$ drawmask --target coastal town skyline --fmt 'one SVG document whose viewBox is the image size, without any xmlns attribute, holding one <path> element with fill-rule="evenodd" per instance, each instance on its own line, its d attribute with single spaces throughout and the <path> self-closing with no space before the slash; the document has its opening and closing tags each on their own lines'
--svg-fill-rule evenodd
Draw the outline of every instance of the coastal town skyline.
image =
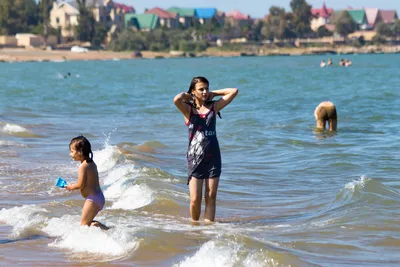
<svg viewBox="0 0 400 267">
<path fill-rule="evenodd" d="M 290 11 L 290 0 L 287 0 L 283 6 L 281 0 L 269 0 L 261 2 L 257 0 L 249 0 L 241 2 L 240 1 L 224 0 L 191 0 L 190 2 L 186 0 L 172 0 L 168 1 L 162 0 L 120 0 L 120 2 L 134 7 L 137 13 L 143 13 L 146 8 L 149 9 L 155 7 L 166 9 L 173 6 L 193 8 L 208 7 L 214 7 L 222 11 L 226 12 L 234 10 L 238 10 L 249 15 L 253 18 L 262 18 L 268 13 L 271 6 L 278 6 Z M 314 7 L 312 8 L 318 8 L 322 6 L 324 1 L 328 8 L 339 9 L 345 9 L 349 7 L 356 8 L 365 8 L 372 7 L 382 9 L 396 10 L 400 14 L 400 0 L 396 3 L 392 0 L 381 0 L 379 1 L 373 0 L 310 0 L 306 2 Z"/>
</svg>

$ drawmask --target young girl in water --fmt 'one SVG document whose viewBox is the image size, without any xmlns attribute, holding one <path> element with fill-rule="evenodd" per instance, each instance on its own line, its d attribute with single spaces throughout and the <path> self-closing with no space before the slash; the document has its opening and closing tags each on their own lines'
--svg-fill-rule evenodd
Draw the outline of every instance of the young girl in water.
<svg viewBox="0 0 400 267">
<path fill-rule="evenodd" d="M 187 154 L 188 172 L 188 180 L 190 195 L 190 213 L 193 221 L 198 221 L 200 217 L 201 209 L 203 180 L 205 182 L 205 200 L 206 206 L 204 216 L 204 222 L 213 222 L 215 219 L 217 191 L 221 172 L 221 155 L 216 133 L 216 115 L 235 98 L 238 93 L 238 89 L 234 88 L 228 88 L 209 92 L 209 81 L 203 77 L 194 77 L 191 82 L 189 89 L 187 93 L 183 92 L 175 96 L 174 103 L 184 116 L 185 123 L 188 127 L 189 133 L 189 142 Z M 217 96 L 223 96 L 217 101 L 209 101 Z"/>
<path fill-rule="evenodd" d="M 84 205 L 82 210 L 81 225 L 94 226 L 100 227 L 102 229 L 108 229 L 108 227 L 97 221 L 93 220 L 99 211 L 103 209 L 105 203 L 105 199 L 102 191 L 100 187 L 97 167 L 93 160 L 93 155 L 90 142 L 83 136 L 79 136 L 72 139 L 69 146 L 70 150 L 70 155 L 73 160 L 81 162 L 78 172 L 78 181 L 67 185 L 66 189 L 70 191 L 80 189 L 82 195 L 85 199 Z"/>
</svg>

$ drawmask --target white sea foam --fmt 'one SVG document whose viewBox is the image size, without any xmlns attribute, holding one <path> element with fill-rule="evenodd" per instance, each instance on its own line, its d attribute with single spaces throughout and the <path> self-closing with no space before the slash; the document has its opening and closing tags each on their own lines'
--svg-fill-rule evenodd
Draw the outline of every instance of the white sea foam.
<svg viewBox="0 0 400 267">
<path fill-rule="evenodd" d="M 223 246 L 217 245 L 215 241 L 209 241 L 201 246 L 201 248 L 192 257 L 188 257 L 184 260 L 178 264 L 175 264 L 174 267 L 192 267 L 215 266 L 223 266 L 225 267 L 236 266 L 235 263 L 239 262 L 238 254 L 240 246 L 231 242 L 224 245 Z"/>
<path fill-rule="evenodd" d="M 49 244 L 49 246 L 69 250 L 76 254 L 85 253 L 108 256 L 124 256 L 136 250 L 139 246 L 140 240 L 135 235 L 138 229 L 119 226 L 106 231 L 96 227 L 79 226 L 79 216 L 66 215 L 60 218 L 54 218 L 49 221 L 47 226 L 41 230 L 45 232 L 51 236 L 56 237 L 55 241 Z"/>
<path fill-rule="evenodd" d="M 266 256 L 266 253 L 261 249 L 258 251 L 248 251 L 241 245 L 236 242 L 226 240 L 222 241 L 216 240 L 218 241 L 209 241 L 201 246 L 201 247 L 193 256 L 189 257 L 177 264 L 173 265 L 175 267 L 201 267 L 205 266 L 226 267 L 249 267 L 280 266 L 280 264 L 272 258 Z"/>
<path fill-rule="evenodd" d="M 146 206 L 150 204 L 154 201 L 154 192 L 150 188 L 145 185 L 129 185 L 128 187 L 122 185 L 117 189 L 109 189 L 114 190 L 112 194 L 119 195 L 117 200 L 113 203 L 111 209 L 119 209 L 132 210 L 140 208 Z M 124 186 L 126 188 L 124 191 Z M 117 190 L 120 189 L 120 191 Z"/>
<path fill-rule="evenodd" d="M 115 183 L 122 180 L 123 181 L 130 177 L 127 176 L 131 174 L 135 174 L 139 173 L 139 170 L 135 169 L 135 166 L 133 165 L 123 165 L 125 166 L 118 167 L 110 171 L 104 179 L 104 183 L 103 183 L 105 186 L 114 184 Z"/>
<path fill-rule="evenodd" d="M 364 176 L 359 177 L 361 178 L 357 180 L 353 180 L 352 182 L 348 183 L 345 185 L 345 189 L 352 190 L 350 191 L 354 192 L 356 188 L 363 188 L 365 185 L 370 179 L 366 176 L 362 175 Z"/>
<path fill-rule="evenodd" d="M 11 134 L 13 133 L 17 133 L 30 132 L 27 129 L 19 125 L 10 123 L 5 123 L 7 124 L 4 124 L 1 130 L 2 132 Z"/>
<path fill-rule="evenodd" d="M 11 232 L 10 237 L 13 238 L 18 238 L 23 237 L 26 232 L 30 229 L 36 228 L 37 226 L 46 221 L 47 215 L 46 217 L 47 210 L 39 207 L 35 205 L 25 205 L 23 206 L 15 207 L 8 209 L 4 209 L 0 210 L 0 221 L 9 225 L 13 226 L 12 234 Z"/>
<path fill-rule="evenodd" d="M 223 241 L 210 241 L 202 245 L 200 249 L 192 257 L 188 257 L 180 263 L 174 265 L 174 267 L 194 267 L 198 266 L 201 267 L 205 266 L 226 267 L 243 266 L 250 267 L 273 266 L 278 266 L 277 262 L 270 258 L 266 258 L 265 254 L 261 251 L 245 251 L 241 245 L 235 242 L 225 240 Z"/>
<path fill-rule="evenodd" d="M 269 266 L 273 267 L 282 266 L 284 266 L 280 264 L 275 260 L 273 258 L 265 257 L 265 256 L 261 249 L 259 252 L 257 252 L 249 253 L 246 258 L 243 262 L 242 266 L 249 267 L 264 267 Z M 283 265 L 286 266 L 291 266 L 289 265 Z"/>
<path fill-rule="evenodd" d="M 98 171 L 100 172 L 104 172 L 110 170 L 117 165 L 119 158 L 121 154 L 116 146 L 112 146 L 106 144 L 104 148 L 105 149 L 95 151 L 93 152 L 95 161 L 98 167 Z"/>
<path fill-rule="evenodd" d="M 145 185 L 134 185 L 134 179 L 140 171 L 140 170 L 134 168 L 134 165 L 130 164 L 131 165 L 125 165 L 116 168 L 110 171 L 104 179 L 104 187 L 103 192 L 107 200 L 115 201 L 112 205 L 111 209 L 122 209 L 131 210 L 139 208 L 148 205 L 154 201 L 154 192 L 150 188 Z"/>
</svg>

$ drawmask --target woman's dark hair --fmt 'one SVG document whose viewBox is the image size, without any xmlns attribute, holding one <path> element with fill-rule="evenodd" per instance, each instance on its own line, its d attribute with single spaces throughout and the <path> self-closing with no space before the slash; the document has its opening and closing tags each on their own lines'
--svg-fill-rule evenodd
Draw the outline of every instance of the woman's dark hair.
<svg viewBox="0 0 400 267">
<path fill-rule="evenodd" d="M 93 161 L 93 153 L 91 149 L 91 145 L 89 141 L 84 136 L 80 135 L 72 139 L 69 146 L 70 148 L 73 144 L 74 149 L 78 152 L 82 154 L 85 159 L 88 163 Z"/>
<path fill-rule="evenodd" d="M 188 92 L 187 93 L 191 94 L 192 92 L 195 88 L 196 84 L 201 82 L 203 83 L 207 83 L 205 84 L 209 85 L 209 81 L 204 77 L 200 76 L 196 77 L 194 77 L 191 82 L 189 88 Z"/>
<path fill-rule="evenodd" d="M 194 77 L 191 82 L 188 90 L 187 93 L 192 95 L 192 92 L 195 88 L 196 84 L 202 82 L 200 83 L 205 83 L 209 86 L 210 83 L 209 82 L 206 78 L 201 76 L 196 76 L 198 77 Z M 195 108 L 196 108 L 196 104 L 194 101 L 190 101 L 188 104 Z M 206 104 L 211 104 L 216 101 L 208 100 L 210 101 L 206 101 Z M 218 112 L 218 116 L 222 119 L 220 112 Z"/>
</svg>

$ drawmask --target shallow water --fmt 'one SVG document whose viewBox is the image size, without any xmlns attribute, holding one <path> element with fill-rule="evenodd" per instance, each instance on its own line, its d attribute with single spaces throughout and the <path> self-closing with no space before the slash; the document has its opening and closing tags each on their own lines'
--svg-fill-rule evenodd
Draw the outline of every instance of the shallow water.
<svg viewBox="0 0 400 267">
<path fill-rule="evenodd" d="M 399 165 L 399 85 L 400 55 L 352 55 L 353 67 L 347 68 L 337 67 L 319 68 L 319 62 L 327 56 L 217 58 L 111 61 L 20 63 L 0 64 L 0 89 L 0 260 L 3 266 L 88 266 L 105 266 L 111 264 L 123 266 L 400 266 L 400 227 L 398 223 L 400 198 Z M 185 155 L 187 144 L 187 130 L 182 117 L 171 101 L 180 91 L 186 91 L 192 76 L 205 75 L 211 82 L 211 88 L 239 87 L 239 96 L 222 111 L 222 120 L 217 119 L 217 130 L 222 153 L 223 169 L 218 195 L 216 223 L 212 225 L 191 225 L 189 218 Z M 106 201 L 106 208 L 98 214 L 98 219 L 113 228 L 108 231 L 78 226 L 83 200 L 77 191 L 70 193 L 53 186 L 59 175 L 72 182 L 76 179 L 78 165 L 70 159 L 68 146 L 71 138 L 83 133 L 91 142 Z M 325 100 L 333 101 L 338 109 L 338 133 L 315 132 L 313 112 L 318 103 Z M 73 77 L 62 78 L 69 71 Z M 334 63 L 341 57 L 333 56 Z"/>
</svg>

